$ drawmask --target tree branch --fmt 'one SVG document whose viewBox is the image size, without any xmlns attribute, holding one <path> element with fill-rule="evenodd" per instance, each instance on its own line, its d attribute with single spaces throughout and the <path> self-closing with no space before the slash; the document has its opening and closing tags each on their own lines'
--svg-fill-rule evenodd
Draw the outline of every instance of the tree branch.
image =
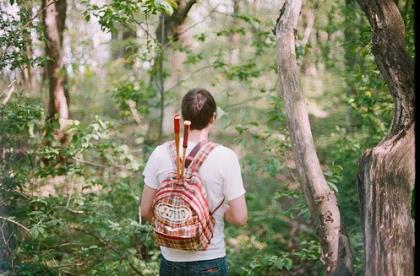
<svg viewBox="0 0 420 276">
<path fill-rule="evenodd" d="M 0 219 L 2 219 L 6 221 L 10 222 L 16 225 L 17 225 L 27 232 L 30 233 L 30 230 L 26 227 L 18 222 L 17 222 L 14 220 L 7 217 L 0 216 Z"/>
<path fill-rule="evenodd" d="M 185 6 L 181 12 L 180 17 L 182 22 L 183 21 L 186 19 L 186 18 L 190 10 L 195 3 L 197 3 L 197 1 L 195 0 L 190 0 Z"/>
<path fill-rule="evenodd" d="M 103 245 L 109 248 L 113 251 L 123 259 L 126 259 L 130 267 L 139 275 L 145 275 L 135 267 L 130 261 L 124 253 L 120 253 L 111 243 L 105 240 L 104 240 L 98 236 L 96 234 L 82 228 L 71 226 L 70 228 L 77 231 L 84 233 L 93 237 L 97 240 Z"/>
<path fill-rule="evenodd" d="M 8 85 L 7 90 L 5 93 L 6 96 L 5 97 L 3 100 L 2 105 L 4 105 L 8 102 L 11 97 L 12 93 L 14 92 L 15 88 L 16 79 L 15 79 Z"/>
</svg>

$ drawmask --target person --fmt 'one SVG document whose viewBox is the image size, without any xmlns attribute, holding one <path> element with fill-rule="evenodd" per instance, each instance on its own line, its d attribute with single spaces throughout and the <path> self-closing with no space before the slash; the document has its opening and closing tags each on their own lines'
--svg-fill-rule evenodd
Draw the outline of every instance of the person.
<svg viewBox="0 0 420 276">
<path fill-rule="evenodd" d="M 235 225 L 242 226 L 246 224 L 248 215 L 245 197 L 245 191 L 238 159 L 234 151 L 222 145 L 217 145 L 209 154 L 199 170 L 199 175 L 205 189 L 209 205 L 209 209 L 214 210 L 225 199 L 225 204 L 214 213 L 215 223 L 213 235 L 207 250 L 199 251 L 190 251 L 161 247 L 160 275 L 168 276 L 173 275 L 227 275 L 228 267 L 227 268 L 224 234 L 224 220 Z M 216 123 L 216 103 L 212 95 L 206 89 L 196 88 L 191 90 L 183 97 L 181 107 L 183 120 L 191 120 L 189 139 L 187 147 L 187 155 L 199 141 L 208 140 L 209 133 Z M 154 214 L 152 207 L 154 196 L 162 180 L 172 171 L 176 170 L 167 148 L 163 144 L 156 147 L 150 156 L 143 171 L 144 181 L 144 187 L 140 203 L 141 215 L 145 220 L 151 222 Z"/>
</svg>

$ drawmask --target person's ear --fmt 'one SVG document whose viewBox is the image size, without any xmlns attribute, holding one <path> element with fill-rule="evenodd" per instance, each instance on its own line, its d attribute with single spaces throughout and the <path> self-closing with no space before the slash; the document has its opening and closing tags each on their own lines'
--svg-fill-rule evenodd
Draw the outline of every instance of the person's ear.
<svg viewBox="0 0 420 276">
<path fill-rule="evenodd" d="M 216 121 L 217 115 L 216 117 L 216 112 L 214 112 L 213 115 L 210 120 L 210 123 L 214 123 Z"/>
</svg>

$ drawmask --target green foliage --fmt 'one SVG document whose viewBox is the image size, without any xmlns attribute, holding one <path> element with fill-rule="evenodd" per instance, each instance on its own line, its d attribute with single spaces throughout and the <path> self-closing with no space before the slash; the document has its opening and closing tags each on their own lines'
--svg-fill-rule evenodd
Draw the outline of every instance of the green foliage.
<svg viewBox="0 0 420 276">
<path fill-rule="evenodd" d="M 248 275 L 268 275 L 272 272 L 276 271 L 289 270 L 292 268 L 293 263 L 292 259 L 288 255 L 290 254 L 283 254 L 282 256 L 270 255 L 257 256 L 248 266 L 243 268 L 247 276 Z"/>
<path fill-rule="evenodd" d="M 323 268 L 320 258 L 320 248 L 301 186 L 288 134 L 284 103 L 277 94 L 276 53 L 276 38 L 271 31 L 278 11 L 265 8 L 254 11 L 246 4 L 241 4 L 240 12 L 227 16 L 220 11 L 210 12 L 213 17 L 200 22 L 194 34 L 194 47 L 189 48 L 172 38 L 162 47 L 152 38 L 161 14 L 169 15 L 177 8 L 176 1 L 129 1 L 115 0 L 102 4 L 85 0 L 80 21 L 96 16 L 103 31 L 133 30 L 137 38 L 124 40 L 124 59 L 112 60 L 104 68 L 96 69 L 90 59 L 77 60 L 72 56 L 69 78 L 72 118 L 65 132 L 68 136 L 68 143 L 63 145 L 52 138 L 57 120 L 45 123 L 40 101 L 32 100 L 15 93 L 7 105 L 0 107 L 0 149 L 4 159 L 0 160 L 1 194 L 10 208 L 9 218 L 27 227 L 29 232 L 15 224 L 3 221 L 13 228 L 13 258 L 18 275 L 56 275 L 73 273 L 79 275 L 157 275 L 159 250 L 154 246 L 150 225 L 139 222 L 137 213 L 142 181 L 141 172 L 149 151 L 158 141 L 143 142 L 147 133 L 131 120 L 136 111 L 147 124 L 155 115 L 152 111 L 160 104 L 149 77 L 168 79 L 175 73 L 169 65 L 174 50 L 187 54 L 175 85 L 166 88 L 164 105 L 173 107 L 185 91 L 194 86 L 211 86 L 217 101 L 219 122 L 216 126 L 215 141 L 234 148 L 240 156 L 249 212 L 249 224 L 241 228 L 226 225 L 226 240 L 230 274 L 237 275 L 322 274 Z M 312 35 L 305 47 L 297 46 L 296 51 L 305 97 L 327 113 L 325 117 L 310 116 L 312 130 L 326 180 L 337 196 L 343 222 L 350 238 L 356 275 L 363 275 L 363 241 L 356 184 L 357 163 L 364 150 L 377 144 L 387 132 L 392 116 L 392 100 L 377 68 L 371 50 L 371 32 L 369 24 L 354 1 L 322 2 L 316 9 L 317 16 Z M 24 53 L 28 46 L 28 35 L 37 33 L 42 41 L 42 25 L 35 21 L 28 25 L 30 13 L 20 12 L 15 17 L 4 13 L 0 19 L 1 34 L 0 41 L 0 69 L 13 70 L 28 64 L 42 64 L 47 59 L 35 56 L 30 61 Z M 403 15 L 407 28 L 407 49 L 414 58 L 414 17 L 411 9 Z M 239 50 L 237 63 L 231 61 L 231 50 Z M 316 75 L 307 72 L 308 65 L 316 68 Z M 296 35 L 300 41 L 303 27 L 299 26 Z M 99 72 L 109 81 L 98 82 Z M 138 29 L 148 34 L 138 39 Z M 237 44 L 231 43 L 233 36 L 240 38 Z M 302 7 L 314 9 L 311 2 Z M 311 83 L 323 82 L 318 86 L 307 86 Z M 163 71 L 157 66 L 162 61 Z M 74 28 L 81 27 L 72 21 Z M 150 66 L 142 66 L 146 60 Z"/>
<path fill-rule="evenodd" d="M 236 79 L 240 81 L 247 81 L 251 78 L 254 78 L 260 76 L 261 72 L 254 61 L 249 61 L 245 63 L 240 65 L 234 66 L 231 67 L 226 73 L 227 78 L 231 80 Z"/>
<path fill-rule="evenodd" d="M 92 14 L 99 19 L 99 23 L 104 31 L 112 31 L 116 30 L 116 23 L 119 23 L 123 25 L 128 25 L 137 22 L 137 18 L 141 15 L 150 15 L 159 13 L 171 15 L 177 7 L 175 0 L 144 0 L 140 1 L 132 0 L 115 0 L 111 1 L 111 4 L 105 4 L 101 6 L 96 4 L 92 4 L 90 0 L 83 0 L 82 2 L 87 7 L 84 11 L 85 20 L 89 21 Z"/>
<path fill-rule="evenodd" d="M 11 195 L 9 204 L 15 206 L 8 215 L 30 229 L 30 233 L 14 230 L 15 249 L 13 257 L 17 264 L 15 268 L 19 275 L 33 275 L 34 271 L 43 275 L 53 275 L 70 272 L 87 275 L 123 275 L 141 273 L 145 275 L 155 275 L 157 268 L 157 251 L 153 244 L 150 225 L 138 223 L 139 178 L 133 177 L 143 167 L 143 161 L 132 155 L 127 145 L 119 143 L 113 135 L 112 126 L 98 117 L 91 124 L 74 123 L 66 130 L 71 137 L 66 148 L 54 141 L 44 144 L 33 135 L 35 128 L 38 132 L 43 112 L 38 103 L 31 103 L 24 99 L 10 102 L 1 112 L 0 126 L 4 129 L 11 129 L 9 135 L 2 135 L 2 145 L 10 145 L 8 159 L 1 163 L 2 169 L 2 181 L 10 185 L 2 185 L 2 194 L 6 193 Z M 49 185 L 55 188 L 46 197 L 41 195 Z M 26 142 L 22 144 L 9 140 L 12 136 Z M 23 150 L 28 158 L 19 157 L 20 153 L 13 149 Z M 28 188 L 22 184 L 27 181 L 32 183 Z"/>
<path fill-rule="evenodd" d="M 414 26 L 415 22 L 414 11 L 414 1 L 412 2 L 408 0 L 406 4 L 408 8 L 402 15 L 404 20 L 405 25 L 406 35 L 407 50 L 409 54 L 409 55 L 413 60 L 415 57 L 415 32 Z"/>
<path fill-rule="evenodd" d="M 147 115 L 153 105 L 152 99 L 154 98 L 155 94 L 154 90 L 149 86 L 144 83 L 144 81 L 140 81 L 136 83 L 129 81 L 119 83 L 116 87 L 109 91 L 113 96 L 116 102 L 120 108 L 122 117 L 131 117 L 131 112 L 128 103 L 130 101 L 134 102 L 136 110 L 143 116 Z"/>
<path fill-rule="evenodd" d="M 36 66 L 45 64 L 47 60 L 44 56 L 35 56 L 29 57 L 27 54 L 27 49 L 31 47 L 32 40 L 31 33 L 35 32 L 42 40 L 43 36 L 43 25 L 33 21 L 30 11 L 22 9 L 15 16 L 2 11 L 0 18 L 0 70 L 6 69 L 13 70 L 28 65 Z M 13 5 L 12 1 L 10 4 Z"/>
</svg>

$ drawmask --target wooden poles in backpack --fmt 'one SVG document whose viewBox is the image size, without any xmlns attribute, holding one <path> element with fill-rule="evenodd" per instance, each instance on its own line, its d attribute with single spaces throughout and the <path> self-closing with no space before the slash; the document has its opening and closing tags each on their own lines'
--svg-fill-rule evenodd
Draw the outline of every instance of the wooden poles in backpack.
<svg viewBox="0 0 420 276">
<path fill-rule="evenodd" d="M 176 169 L 177 179 L 179 179 L 180 175 L 180 158 L 179 153 L 180 135 L 180 116 L 179 114 L 175 114 L 174 119 L 174 131 L 176 150 Z"/>
<path fill-rule="evenodd" d="M 186 151 L 188 143 L 188 139 L 191 122 L 187 120 L 185 121 L 184 122 L 184 129 L 183 146 L 183 154 L 182 159 L 181 174 L 181 178 L 185 177 L 184 176 L 184 169 L 185 165 Z"/>
</svg>

